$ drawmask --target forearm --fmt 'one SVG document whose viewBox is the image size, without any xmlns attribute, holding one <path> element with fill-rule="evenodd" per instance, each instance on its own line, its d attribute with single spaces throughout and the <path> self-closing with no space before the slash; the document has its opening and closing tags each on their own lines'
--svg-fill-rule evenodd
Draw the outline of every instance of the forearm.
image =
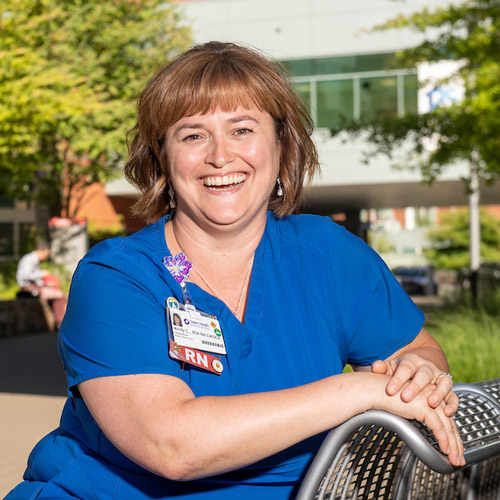
<svg viewBox="0 0 500 500">
<path fill-rule="evenodd" d="M 336 426 L 373 406 L 373 395 L 377 393 L 382 397 L 386 397 L 384 390 L 387 376 L 351 373 L 334 376 L 306 385 L 280 391 L 223 397 L 194 397 L 175 382 L 174 390 L 169 386 L 167 395 L 161 388 L 144 390 L 145 385 L 150 383 L 151 375 L 135 376 L 126 382 L 137 386 L 122 394 L 114 379 L 125 379 L 129 377 L 115 377 L 98 381 L 99 391 L 88 391 L 89 382 L 81 384 L 82 394 L 98 423 L 111 441 L 126 455 L 140 465 L 160 475 L 179 480 L 187 480 L 221 473 L 259 461 L 309 437 Z"/>
<path fill-rule="evenodd" d="M 279 391 L 222 397 L 208 396 L 196 398 L 182 381 L 168 376 L 141 375 L 112 377 L 85 382 L 79 386 L 90 411 L 108 438 L 130 459 L 152 472 L 174 480 L 190 480 L 222 473 L 249 465 L 285 449 L 307 438 L 337 426 L 355 415 L 372 408 L 386 410 L 407 418 L 420 420 L 428 425 L 435 434 L 442 448 L 446 452 L 451 432 L 457 431 L 442 423 L 448 420 L 439 409 L 434 410 L 426 402 L 428 394 L 424 391 L 411 402 L 404 402 L 398 397 L 390 397 L 385 390 L 389 376 L 361 372 L 337 375 L 306 385 Z M 124 379 L 125 390 L 119 386 Z"/>
<path fill-rule="evenodd" d="M 272 455 L 318 433 L 335 427 L 353 416 L 369 409 L 373 403 L 370 397 L 376 387 L 383 395 L 383 386 L 371 375 L 351 374 L 333 376 L 315 383 L 287 390 L 223 398 L 217 397 L 196 398 L 186 403 L 182 419 L 178 419 L 179 431 L 188 433 L 189 441 L 184 440 L 179 445 L 184 453 L 183 480 L 215 474 L 242 467 Z M 186 427 L 181 421 L 197 423 Z M 185 452 L 196 451 L 190 455 Z"/>
</svg>

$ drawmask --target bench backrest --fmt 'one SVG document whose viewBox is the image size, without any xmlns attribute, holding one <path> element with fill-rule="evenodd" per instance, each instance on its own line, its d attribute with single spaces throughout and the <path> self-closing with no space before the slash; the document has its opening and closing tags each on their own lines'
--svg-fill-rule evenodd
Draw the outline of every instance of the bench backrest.
<svg viewBox="0 0 500 500">
<path fill-rule="evenodd" d="M 459 408 L 454 418 L 463 441 L 467 466 L 455 469 L 440 451 L 432 434 L 425 426 L 382 411 L 373 410 L 354 417 L 329 433 L 309 469 L 298 493 L 297 500 L 377 499 L 440 500 L 473 500 L 477 499 L 500 500 L 500 378 L 475 384 L 456 384 L 454 388 L 460 399 Z"/>
</svg>

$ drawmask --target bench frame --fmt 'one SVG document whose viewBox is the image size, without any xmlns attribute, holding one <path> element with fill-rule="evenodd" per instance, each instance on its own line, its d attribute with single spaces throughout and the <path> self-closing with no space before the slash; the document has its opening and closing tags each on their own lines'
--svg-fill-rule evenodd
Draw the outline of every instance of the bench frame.
<svg viewBox="0 0 500 500">
<path fill-rule="evenodd" d="M 464 445 L 464 454 L 467 466 L 455 468 L 440 451 L 432 434 L 424 425 L 383 411 L 371 410 L 356 416 L 334 429 L 328 434 L 308 470 L 297 495 L 296 500 L 379 499 L 463 500 L 490 499 L 500 500 L 500 378 L 473 384 L 455 384 L 454 389 L 460 400 L 459 408 L 454 417 Z"/>
</svg>

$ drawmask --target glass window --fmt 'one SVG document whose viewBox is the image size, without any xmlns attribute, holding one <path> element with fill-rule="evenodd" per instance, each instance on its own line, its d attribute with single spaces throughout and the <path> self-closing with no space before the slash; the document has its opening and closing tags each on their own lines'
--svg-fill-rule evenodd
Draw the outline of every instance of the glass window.
<svg viewBox="0 0 500 500">
<path fill-rule="evenodd" d="M 393 53 L 381 53 L 379 54 L 353 55 L 349 56 L 330 57 L 309 59 L 286 60 L 281 62 L 284 67 L 289 71 L 292 76 L 307 76 L 337 74 L 370 71 L 378 71 L 395 67 L 395 57 Z M 397 67 L 402 67 L 399 63 Z"/>
<path fill-rule="evenodd" d="M 0 256 L 13 256 L 14 252 L 14 227 L 12 223 L 0 223 Z"/>
<path fill-rule="evenodd" d="M 353 121 L 353 80 L 347 80 L 325 81 L 317 82 L 317 126 L 339 129 L 349 124 Z"/>
<path fill-rule="evenodd" d="M 291 74 L 305 81 L 295 83 L 297 91 L 319 127 L 338 129 L 346 127 L 355 119 L 365 123 L 380 121 L 386 116 L 396 116 L 400 114 L 418 114 L 418 83 L 416 74 L 404 74 L 409 72 L 399 64 L 398 74 L 381 76 L 383 69 L 395 69 L 395 56 L 391 52 L 381 54 L 373 54 L 284 61 Z M 317 76 L 331 79 L 319 81 Z M 342 75 L 342 76 L 326 76 L 324 75 Z M 374 75 L 369 77 L 370 72 Z"/>
<path fill-rule="evenodd" d="M 1 197 L 0 195 L 0 207 L 4 208 L 13 208 L 14 206 L 14 200 L 13 198 Z"/>
<path fill-rule="evenodd" d="M 308 111 L 311 112 L 311 82 L 295 82 L 294 86 L 297 93 Z"/>
<path fill-rule="evenodd" d="M 398 109 L 397 98 L 397 77 L 382 77 L 360 78 L 360 120 L 365 123 L 377 121 L 387 115 L 397 116 Z"/>
<path fill-rule="evenodd" d="M 281 61 L 281 63 L 284 67 L 291 75 L 296 77 L 299 76 L 310 76 L 314 74 L 313 67 L 314 59 L 304 59 L 302 60 L 297 60 Z"/>
<path fill-rule="evenodd" d="M 418 79 L 416 74 L 411 75 L 404 75 L 404 110 L 405 114 L 418 114 Z"/>
<path fill-rule="evenodd" d="M 356 72 L 356 56 L 344 56 L 342 57 L 322 58 L 314 60 L 314 74 L 319 75 L 338 74 Z"/>
<path fill-rule="evenodd" d="M 395 55 L 392 53 L 383 53 L 379 54 L 375 54 L 361 55 L 356 56 L 356 71 L 360 72 L 365 71 L 376 71 L 390 69 L 395 69 L 396 60 L 395 59 Z M 400 68 L 402 64 L 398 63 L 398 68 Z"/>
</svg>

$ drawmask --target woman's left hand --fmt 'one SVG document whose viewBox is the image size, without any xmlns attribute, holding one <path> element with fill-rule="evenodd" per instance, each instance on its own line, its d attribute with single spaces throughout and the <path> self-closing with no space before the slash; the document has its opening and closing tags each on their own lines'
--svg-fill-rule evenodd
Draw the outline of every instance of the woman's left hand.
<svg viewBox="0 0 500 500">
<path fill-rule="evenodd" d="M 392 396 L 398 394 L 401 390 L 401 399 L 406 402 L 412 401 L 420 391 L 430 384 L 434 384 L 435 388 L 428 397 L 427 400 L 430 407 L 437 408 L 443 401 L 447 404 L 444 409 L 445 416 L 450 416 L 454 414 L 458 407 L 458 397 L 452 392 L 453 384 L 452 377 L 441 370 L 431 361 L 415 353 L 408 352 L 385 360 L 378 360 L 373 363 L 371 369 L 373 373 L 389 375 L 391 377 L 386 388 L 387 393 Z"/>
</svg>

